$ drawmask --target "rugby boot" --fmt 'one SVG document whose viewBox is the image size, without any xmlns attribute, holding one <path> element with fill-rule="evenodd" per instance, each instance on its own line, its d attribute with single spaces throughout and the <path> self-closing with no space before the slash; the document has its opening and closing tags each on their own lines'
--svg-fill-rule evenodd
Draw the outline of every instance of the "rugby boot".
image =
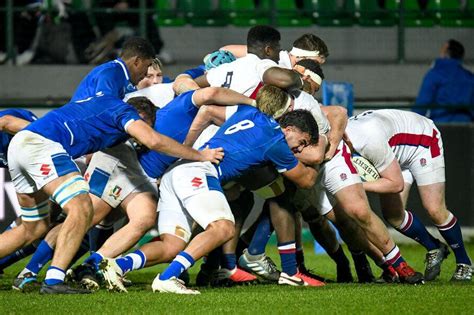
<svg viewBox="0 0 474 315">
<path fill-rule="evenodd" d="M 44 283 L 43 284 L 40 290 L 40 294 L 87 294 L 92 293 L 92 291 L 85 289 L 72 287 L 63 283 L 61 283 L 54 285 L 48 285 Z"/>
<path fill-rule="evenodd" d="M 153 292 L 173 293 L 177 294 L 194 295 L 200 294 L 199 291 L 187 288 L 184 284 L 183 281 L 175 277 L 165 280 L 159 280 L 160 273 L 155 278 L 152 284 L 152 288 Z"/>
<path fill-rule="evenodd" d="M 467 281 L 471 281 L 472 277 L 472 267 L 468 265 L 464 264 L 457 264 L 455 273 L 453 275 L 451 279 L 451 281 L 460 281 L 458 282 Z"/>
<path fill-rule="evenodd" d="M 257 275 L 266 280 L 270 281 L 275 282 L 279 281 L 280 276 L 280 272 L 277 268 L 275 264 L 269 257 L 264 254 L 258 255 L 250 255 L 247 249 L 245 249 L 239 259 L 239 266 L 246 271 L 251 272 Z"/>
<path fill-rule="evenodd" d="M 216 274 L 216 279 L 212 280 L 210 285 L 217 286 L 227 286 L 242 285 L 246 285 L 253 284 L 257 282 L 257 276 L 237 267 L 232 270 L 227 269 L 223 268 L 219 269 Z"/>
<path fill-rule="evenodd" d="M 353 260 L 359 283 L 372 283 L 376 281 L 376 279 L 373 274 L 370 264 L 365 253 L 358 253 L 356 254 L 352 253 Z"/>
<path fill-rule="evenodd" d="M 394 267 L 394 268 L 397 273 L 401 283 L 410 284 L 422 284 L 424 283 L 424 279 L 422 274 L 418 272 L 417 272 L 412 268 L 405 262 L 403 262 L 398 265 L 398 267 Z"/>
<path fill-rule="evenodd" d="M 440 248 L 432 250 L 427 252 L 425 260 L 426 266 L 424 274 L 425 281 L 431 281 L 435 279 L 439 275 L 441 271 L 441 265 L 444 260 L 448 257 L 449 253 L 448 246 L 443 243 L 440 243 Z"/>
<path fill-rule="evenodd" d="M 28 272 L 21 276 L 17 276 L 14 280 L 12 285 L 12 289 L 19 291 L 25 292 L 29 292 L 34 291 L 40 288 L 41 284 L 37 281 L 37 276 L 30 272 Z"/>
<path fill-rule="evenodd" d="M 307 276 L 299 272 L 298 271 L 295 275 L 291 276 L 281 271 L 280 276 L 278 283 L 280 285 L 301 286 L 305 286 L 320 287 L 325 285 L 325 283 Z"/>
</svg>

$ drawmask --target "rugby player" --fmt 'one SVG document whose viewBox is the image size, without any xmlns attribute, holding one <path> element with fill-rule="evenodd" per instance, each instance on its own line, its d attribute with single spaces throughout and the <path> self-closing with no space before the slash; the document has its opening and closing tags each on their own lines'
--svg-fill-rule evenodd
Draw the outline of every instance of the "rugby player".
<svg viewBox="0 0 474 315">
<path fill-rule="evenodd" d="M 14 136 L 8 149 L 9 168 L 21 208 L 22 224 L 16 228 L 0 234 L 0 256 L 3 257 L 41 237 L 47 231 L 49 214 L 48 197 L 52 197 L 68 215 L 59 233 L 52 264 L 48 271 L 41 293 L 80 293 L 84 292 L 64 285 L 65 270 L 78 248 L 89 225 L 93 211 L 88 192 L 89 188 L 72 159 L 125 141 L 130 134 L 146 146 L 169 154 L 192 159 L 217 161 L 223 154 L 220 150 L 209 150 L 205 152 L 198 152 L 182 145 L 167 137 L 155 132 L 141 120 L 135 109 L 118 99 L 108 96 L 97 96 L 69 103 L 62 107 L 50 112 L 42 118 L 35 121 Z"/>
<path fill-rule="evenodd" d="M 377 180 L 363 183 L 365 190 L 379 194 L 384 218 L 399 232 L 415 240 L 427 249 L 425 276 L 425 280 L 433 280 L 440 274 L 442 261 L 449 255 L 448 247 L 429 233 L 423 224 L 413 212 L 406 209 L 407 200 L 412 183 L 416 181 L 422 203 L 441 235 L 455 254 L 457 266 L 451 280 L 456 281 L 470 281 L 472 277 L 471 261 L 467 253 L 464 245 L 460 226 L 456 217 L 447 208 L 445 198 L 445 171 L 443 143 L 440 132 L 432 121 L 418 114 L 399 110 L 377 110 L 365 112 L 350 119 L 346 130 L 348 137 L 348 142 L 353 150 L 373 163 L 381 177 Z M 377 130 L 377 132 L 366 132 L 369 130 Z"/>
</svg>

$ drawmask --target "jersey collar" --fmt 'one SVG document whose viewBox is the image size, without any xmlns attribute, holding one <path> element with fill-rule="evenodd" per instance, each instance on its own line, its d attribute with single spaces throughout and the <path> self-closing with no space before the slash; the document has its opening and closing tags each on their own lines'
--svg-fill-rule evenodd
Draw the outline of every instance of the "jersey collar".
<svg viewBox="0 0 474 315">
<path fill-rule="evenodd" d="M 126 80 L 130 80 L 130 76 L 128 70 L 128 69 L 125 63 L 121 58 L 118 58 L 114 60 L 114 62 L 119 64 L 122 68 L 123 71 L 126 78 Z"/>
</svg>

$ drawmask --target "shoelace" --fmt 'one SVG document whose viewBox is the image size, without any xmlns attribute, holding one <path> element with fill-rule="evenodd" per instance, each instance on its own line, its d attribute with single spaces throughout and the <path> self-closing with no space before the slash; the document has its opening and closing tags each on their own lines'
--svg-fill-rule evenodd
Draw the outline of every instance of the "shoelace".
<svg viewBox="0 0 474 315">
<path fill-rule="evenodd" d="M 432 252 L 434 253 L 428 253 L 426 257 L 425 262 L 426 262 L 428 267 L 431 267 L 436 263 L 438 254 L 437 252 Z"/>
<path fill-rule="evenodd" d="M 271 273 L 277 272 L 277 268 L 275 263 L 272 260 L 272 259 L 267 256 L 266 255 L 263 261 L 264 265 L 265 265 L 265 269 L 269 269 Z"/>
<path fill-rule="evenodd" d="M 414 270 L 410 267 L 407 265 L 405 264 L 401 266 L 401 273 L 405 276 L 410 276 L 414 275 Z"/>
<path fill-rule="evenodd" d="M 462 265 L 458 265 L 455 274 L 455 276 L 461 278 L 466 274 L 469 273 L 469 267 Z"/>
<path fill-rule="evenodd" d="M 180 280 L 182 279 L 176 278 L 174 279 L 173 279 L 177 286 L 181 289 L 186 290 L 190 290 L 185 286 L 184 281 Z"/>
</svg>

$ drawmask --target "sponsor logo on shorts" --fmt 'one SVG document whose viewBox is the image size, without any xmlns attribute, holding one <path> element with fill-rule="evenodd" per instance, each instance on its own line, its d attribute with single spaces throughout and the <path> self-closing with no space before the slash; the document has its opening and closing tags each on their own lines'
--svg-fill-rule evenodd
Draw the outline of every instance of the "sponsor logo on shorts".
<svg viewBox="0 0 474 315">
<path fill-rule="evenodd" d="M 198 188 L 200 187 L 203 183 L 202 179 L 198 177 L 194 177 L 191 181 L 193 187 Z"/>
<path fill-rule="evenodd" d="M 427 163 L 426 159 L 425 158 L 421 158 L 420 161 L 420 165 L 423 167 L 425 167 Z"/>
<path fill-rule="evenodd" d="M 49 174 L 51 170 L 51 168 L 49 164 L 42 164 L 40 168 L 41 174 L 45 176 L 49 175 Z"/>
<path fill-rule="evenodd" d="M 179 226 L 176 226 L 175 229 L 175 234 L 176 236 L 184 238 L 186 235 L 186 230 L 183 228 Z"/>
<path fill-rule="evenodd" d="M 109 194 L 109 196 L 115 199 L 116 201 L 119 198 L 122 190 L 122 188 L 116 185 L 113 189 L 112 188 Z"/>
<path fill-rule="evenodd" d="M 341 173 L 340 176 L 341 180 L 344 181 L 347 179 L 347 175 L 345 173 Z"/>
</svg>

